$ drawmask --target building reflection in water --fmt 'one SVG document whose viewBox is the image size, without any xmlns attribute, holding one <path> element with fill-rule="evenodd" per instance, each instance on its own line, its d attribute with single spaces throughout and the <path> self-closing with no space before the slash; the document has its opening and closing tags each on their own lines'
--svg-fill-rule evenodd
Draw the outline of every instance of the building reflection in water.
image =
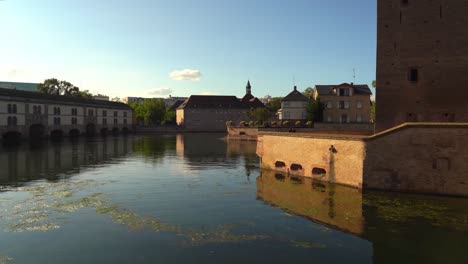
<svg viewBox="0 0 468 264">
<path fill-rule="evenodd" d="M 0 147 L 0 179 L 0 184 L 3 185 L 20 184 L 20 183 L 39 179 L 56 180 L 63 176 L 79 173 L 82 168 L 105 164 L 125 156 L 133 149 L 134 140 L 123 137 L 108 137 L 110 138 L 90 140 L 82 139 L 75 141 L 64 140 L 59 142 L 45 141 L 38 145 L 30 145 L 24 144 L 14 147 Z"/>
<path fill-rule="evenodd" d="M 263 170 L 257 180 L 257 198 L 272 206 L 278 207 L 290 213 L 305 217 L 315 222 L 356 235 L 373 243 L 373 263 L 468 263 L 468 255 L 465 248 L 468 243 L 468 199 L 446 197 L 378 192 L 369 192 L 361 193 L 359 190 L 337 185 L 331 185 L 314 181 L 308 178 L 294 178 L 284 174 Z"/>
</svg>

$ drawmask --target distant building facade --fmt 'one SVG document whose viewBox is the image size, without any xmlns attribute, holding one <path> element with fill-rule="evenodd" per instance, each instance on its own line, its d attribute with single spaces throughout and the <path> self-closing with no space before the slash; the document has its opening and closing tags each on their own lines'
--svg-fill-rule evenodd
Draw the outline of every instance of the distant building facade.
<svg viewBox="0 0 468 264">
<path fill-rule="evenodd" d="M 307 119 L 307 107 L 309 103 L 309 98 L 302 93 L 298 91 L 296 86 L 294 86 L 294 90 L 281 100 L 281 109 L 278 110 L 277 114 L 279 120 L 284 121 L 302 121 Z"/>
<path fill-rule="evenodd" d="M 377 80 L 376 101 L 377 105 L 376 130 L 380 132 L 405 122 L 468 122 L 468 109 L 466 84 L 468 83 L 468 36 L 467 32 L 468 18 L 465 11 L 468 10 L 468 0 L 440 0 L 426 1 L 378 0 L 377 69 Z"/>
<path fill-rule="evenodd" d="M 227 131 L 226 122 L 231 121 L 236 125 L 243 121 L 249 121 L 248 111 L 258 108 L 265 108 L 264 104 L 256 97 L 252 96 L 252 88 L 249 80 L 246 87 L 246 93 L 243 98 L 240 99 L 235 96 L 211 96 L 193 95 L 183 102 L 176 110 L 176 121 L 179 126 L 183 126 L 186 130 L 193 131 Z"/>
<path fill-rule="evenodd" d="M 37 83 L 33 83 L 15 82 L 1 82 L 0 80 L 0 88 L 8 89 L 12 89 L 25 91 L 36 92 L 39 84 Z"/>
<path fill-rule="evenodd" d="M 371 115 L 371 105 L 370 96 L 373 94 L 367 85 L 357 85 L 344 83 L 339 85 L 316 85 L 313 93 L 314 99 L 320 98 L 320 101 L 324 107 L 323 114 L 323 122 L 332 123 L 370 123 Z"/>
<path fill-rule="evenodd" d="M 187 131 L 226 131 L 226 122 L 231 121 L 236 124 L 242 121 L 248 120 L 247 114 L 249 107 L 234 96 L 207 96 L 195 95 L 190 97 L 185 102 L 180 105 L 176 112 L 176 121 L 179 126 L 183 126 Z"/>
<path fill-rule="evenodd" d="M 22 137 L 39 137 L 48 136 L 54 134 L 72 135 L 101 133 L 106 134 L 111 131 L 116 132 L 126 132 L 132 129 L 133 123 L 133 109 L 127 105 L 122 103 L 67 96 L 53 95 L 36 92 L 32 92 L 8 89 L 0 89 L 0 136 L 5 137 L 14 134 L 18 134 Z"/>
</svg>

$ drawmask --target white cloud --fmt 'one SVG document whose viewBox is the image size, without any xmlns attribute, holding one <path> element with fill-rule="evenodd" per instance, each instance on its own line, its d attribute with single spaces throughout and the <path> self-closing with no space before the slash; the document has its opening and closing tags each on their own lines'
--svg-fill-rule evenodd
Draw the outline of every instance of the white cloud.
<svg viewBox="0 0 468 264">
<path fill-rule="evenodd" d="M 200 71 L 199 70 L 187 69 L 183 69 L 185 70 L 180 70 L 171 72 L 169 75 L 173 80 L 177 80 L 194 81 L 198 81 L 200 80 L 202 75 Z"/>
<path fill-rule="evenodd" d="M 172 89 L 165 87 L 161 87 L 163 88 L 159 88 L 149 91 L 148 94 L 155 96 L 163 96 L 170 95 L 172 93 Z"/>
</svg>

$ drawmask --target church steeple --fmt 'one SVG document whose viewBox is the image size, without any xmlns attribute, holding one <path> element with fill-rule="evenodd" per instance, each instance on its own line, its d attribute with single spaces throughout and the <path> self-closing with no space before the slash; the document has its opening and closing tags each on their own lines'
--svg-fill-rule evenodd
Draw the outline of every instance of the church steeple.
<svg viewBox="0 0 468 264">
<path fill-rule="evenodd" d="M 246 94 L 251 94 L 251 85 L 249 79 L 246 87 Z"/>
</svg>

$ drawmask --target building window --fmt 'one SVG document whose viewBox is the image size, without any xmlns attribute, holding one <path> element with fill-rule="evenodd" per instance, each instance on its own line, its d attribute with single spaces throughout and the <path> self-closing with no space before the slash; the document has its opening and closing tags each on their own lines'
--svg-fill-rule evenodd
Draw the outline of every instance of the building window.
<svg viewBox="0 0 468 264">
<path fill-rule="evenodd" d="M 339 89 L 339 96 L 350 96 L 350 90 L 349 88 L 345 88 L 343 89 Z"/>
<path fill-rule="evenodd" d="M 345 109 L 349 109 L 350 107 L 350 103 L 347 101 L 345 101 Z"/>
<path fill-rule="evenodd" d="M 108 111 L 104 110 L 102 112 L 103 117 L 107 117 L 107 112 Z"/>
<path fill-rule="evenodd" d="M 327 108 L 331 109 L 332 108 L 333 108 L 332 102 L 330 101 L 328 102 L 327 103 Z"/>
<path fill-rule="evenodd" d="M 360 109 L 362 108 L 362 103 L 363 102 L 359 101 L 357 103 L 357 108 Z"/>
<path fill-rule="evenodd" d="M 71 112 L 73 116 L 77 116 L 77 108 L 73 108 L 72 107 Z"/>
<path fill-rule="evenodd" d="M 290 105 L 290 103 L 288 102 L 283 102 L 283 107 L 289 107 Z"/>
<path fill-rule="evenodd" d="M 74 116 L 71 120 L 72 125 L 77 125 L 77 118 L 75 117 Z"/>
<path fill-rule="evenodd" d="M 60 117 L 54 117 L 54 125 L 60 125 L 61 121 Z"/>
<path fill-rule="evenodd" d="M 42 107 L 39 105 L 34 105 L 33 108 L 33 114 L 41 114 L 42 110 Z"/>
<path fill-rule="evenodd" d="M 127 112 L 125 112 L 123 113 L 124 117 L 127 117 Z"/>
<path fill-rule="evenodd" d="M 114 125 L 117 125 L 118 124 L 118 120 L 116 119 L 114 119 Z"/>
<path fill-rule="evenodd" d="M 417 82 L 419 77 L 419 73 L 417 68 L 410 68 L 408 72 L 408 80 L 412 82 Z"/>
<path fill-rule="evenodd" d="M 17 112 L 17 105 L 15 104 L 8 104 L 7 106 L 8 110 L 7 108 L 9 114 L 16 114 Z"/>
<path fill-rule="evenodd" d="M 356 121 L 359 123 L 363 122 L 362 121 L 362 116 L 360 115 L 358 115 Z"/>
<path fill-rule="evenodd" d="M 127 123 L 127 119 L 124 119 L 123 122 L 126 126 Z M 218 120 L 221 121 L 223 120 Z"/>
<path fill-rule="evenodd" d="M 409 4 L 409 0 L 402 0 L 401 2 L 402 6 L 408 6 Z"/>
<path fill-rule="evenodd" d="M 93 109 L 88 109 L 88 116 L 94 116 L 94 112 Z"/>
<path fill-rule="evenodd" d="M 331 122 L 330 123 L 332 122 L 332 118 L 329 114 L 327 117 L 327 122 Z"/>
<path fill-rule="evenodd" d="M 54 114 L 55 115 L 60 115 L 61 111 L 60 107 L 55 107 L 53 108 Z"/>
<path fill-rule="evenodd" d="M 117 117 L 118 116 L 118 112 L 116 111 L 114 111 L 114 117 Z"/>
<path fill-rule="evenodd" d="M 13 116 L 9 116 L 7 119 L 7 122 L 8 126 L 16 126 L 17 124 L 17 117 Z"/>
<path fill-rule="evenodd" d="M 345 102 L 343 101 L 339 101 L 338 104 L 338 108 L 341 109 L 345 109 Z"/>
<path fill-rule="evenodd" d="M 343 123 L 347 123 L 348 121 L 348 116 L 346 114 L 342 114 L 344 115 L 341 115 L 341 119 L 340 122 Z"/>
<path fill-rule="evenodd" d="M 285 119 L 290 119 L 290 112 L 285 112 L 284 115 Z"/>
</svg>

